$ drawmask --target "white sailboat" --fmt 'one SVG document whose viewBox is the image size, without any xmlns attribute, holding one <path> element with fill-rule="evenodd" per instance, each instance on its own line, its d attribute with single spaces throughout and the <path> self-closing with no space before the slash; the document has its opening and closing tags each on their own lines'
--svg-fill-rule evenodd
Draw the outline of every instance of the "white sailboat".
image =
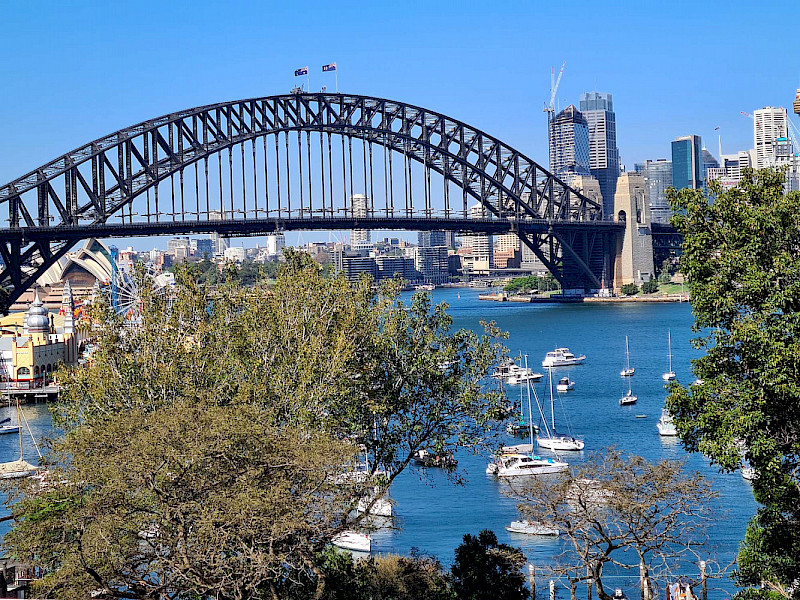
<svg viewBox="0 0 800 600">
<path fill-rule="evenodd" d="M 628 341 L 628 336 L 626 336 L 626 365 L 624 369 L 619 373 L 623 377 L 630 377 L 634 375 L 635 369 L 630 366 L 629 350 Z"/>
<path fill-rule="evenodd" d="M 494 460 L 487 465 L 486 473 L 500 477 L 531 476 L 561 472 L 568 469 L 568 463 L 560 461 L 557 454 L 555 460 L 551 458 L 544 458 L 533 454 L 533 444 L 534 430 L 532 420 L 532 410 L 530 390 L 530 383 L 527 381 L 528 401 L 528 419 L 531 444 L 520 444 L 514 447 L 509 446 L 502 448 Z M 541 406 L 538 407 L 541 415 Z M 525 358 L 527 367 L 527 355 Z"/>
<path fill-rule="evenodd" d="M 539 522 L 535 521 L 521 520 L 516 521 L 512 521 L 510 525 L 505 527 L 506 530 L 512 533 L 517 533 L 530 535 L 553 536 L 558 536 L 560 532 L 557 527 Z"/>
<path fill-rule="evenodd" d="M 631 382 L 631 377 L 629 376 L 627 377 L 628 383 L 628 390 L 627 394 L 620 398 L 619 403 L 620 406 L 623 406 L 635 404 L 637 401 L 637 397 L 632 393 Z M 626 335 L 626 356 L 628 363 L 628 369 L 629 367 L 629 357 L 628 342 L 628 338 Z"/>
<path fill-rule="evenodd" d="M 14 479 L 27 477 L 39 472 L 39 467 L 31 464 L 24 460 L 24 452 L 21 428 L 18 428 L 19 444 L 19 460 L 0 463 L 0 479 Z M 17 418 L 18 424 L 22 422 L 22 415 L 19 404 L 17 401 Z"/>
<path fill-rule="evenodd" d="M 672 331 L 668 330 L 668 371 L 661 375 L 664 381 L 671 381 L 675 379 L 676 375 L 672 368 L 671 338 L 671 332 Z"/>
<path fill-rule="evenodd" d="M 552 368 L 548 368 L 549 375 L 550 393 L 551 422 L 552 430 L 548 430 L 545 426 L 546 432 L 546 436 L 542 436 L 541 431 L 537 439 L 537 445 L 551 450 L 572 451 L 577 451 L 582 450 L 585 446 L 584 441 L 569 435 L 559 433 L 556 431 L 552 373 Z"/>
</svg>

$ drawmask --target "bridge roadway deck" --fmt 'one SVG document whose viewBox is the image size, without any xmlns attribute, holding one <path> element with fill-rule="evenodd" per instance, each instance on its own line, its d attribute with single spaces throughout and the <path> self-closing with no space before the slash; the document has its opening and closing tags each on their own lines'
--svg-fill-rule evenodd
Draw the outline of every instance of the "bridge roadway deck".
<svg viewBox="0 0 800 600">
<path fill-rule="evenodd" d="M 545 219 L 473 219 L 417 216 L 407 217 L 345 217 L 312 216 L 308 217 L 279 217 L 213 220 L 186 220 L 121 223 L 103 223 L 41 227 L 3 228 L 0 232 L 0 241 L 72 240 L 77 241 L 91 237 L 108 238 L 215 232 L 226 237 L 242 237 L 296 230 L 337 230 L 360 229 L 408 230 L 416 231 L 444 230 L 474 233 L 501 234 L 513 232 L 534 234 L 552 231 L 621 231 L 626 225 L 620 222 L 595 220 L 588 221 Z"/>
</svg>

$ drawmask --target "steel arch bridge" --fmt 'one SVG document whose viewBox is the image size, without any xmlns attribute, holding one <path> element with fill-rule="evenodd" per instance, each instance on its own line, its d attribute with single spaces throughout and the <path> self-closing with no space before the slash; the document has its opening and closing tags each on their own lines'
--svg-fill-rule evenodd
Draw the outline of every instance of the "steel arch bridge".
<svg viewBox="0 0 800 600">
<path fill-rule="evenodd" d="M 446 115 L 405 103 L 359 95 L 300 92 L 203 106 L 149 120 L 88 143 L 0 187 L 0 214 L 6 223 L 0 230 L 0 290 L 6 291 L 0 308 L 6 308 L 79 240 L 91 237 L 118 237 L 215 231 L 225 236 L 254 235 L 293 229 L 378 229 L 451 230 L 466 233 L 516 233 L 566 288 L 597 288 L 610 286 L 616 235 L 625 225 L 603 219 L 601 204 L 577 192 L 529 158 L 494 137 Z M 432 176 L 441 180 L 441 188 L 432 186 Z"/>
</svg>

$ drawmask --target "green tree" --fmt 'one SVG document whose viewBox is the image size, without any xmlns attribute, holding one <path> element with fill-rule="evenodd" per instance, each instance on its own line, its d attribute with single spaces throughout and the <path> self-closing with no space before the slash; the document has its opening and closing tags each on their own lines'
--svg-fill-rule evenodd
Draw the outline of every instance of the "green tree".
<svg viewBox="0 0 800 600">
<path fill-rule="evenodd" d="M 724 191 L 712 182 L 709 195 L 693 190 L 670 191 L 671 203 L 676 215 L 672 221 L 684 237 L 681 270 L 688 278 L 696 330 L 703 333 L 694 343 L 706 353 L 694 362 L 694 372 L 703 384 L 688 387 L 672 384 L 668 404 L 684 446 L 691 451 L 701 451 L 726 471 L 737 470 L 745 459 L 757 473 L 753 488 L 756 500 L 762 505 L 750 523 L 739 556 L 738 582 L 743 585 L 765 585 L 749 594 L 798 596 L 797 575 L 800 571 L 800 459 L 800 252 L 800 192 L 784 193 L 785 174 L 776 170 L 747 171 L 737 187 Z"/>
<path fill-rule="evenodd" d="M 646 294 L 650 294 L 658 292 L 659 288 L 659 284 L 658 281 L 652 279 L 644 282 L 642 286 L 641 291 Z"/>
<path fill-rule="evenodd" d="M 177 268 L 175 289 L 168 295 L 143 288 L 141 321 L 131 326 L 101 303 L 93 307 L 98 348 L 91 367 L 59 373 L 65 389 L 54 419 L 65 435 L 52 441 L 50 485 L 22 489 L 12 499 L 17 525 L 5 541 L 6 549 L 27 562 L 47 567 L 49 574 L 35 589 L 51 597 L 84 598 L 95 589 L 116 597 L 285 597 L 287 583 L 309 573 L 307 596 L 321 598 L 327 585 L 317 557 L 337 532 L 363 526 L 364 515 L 353 511 L 361 498 L 376 501 L 422 446 L 443 450 L 458 444 L 477 445 L 492 432 L 490 419 L 502 413 L 502 394 L 487 386 L 486 376 L 503 348 L 492 336 L 451 330 L 445 305 L 432 306 L 429 295 L 415 295 L 410 305 L 401 301 L 394 283 L 375 291 L 368 279 L 351 284 L 341 277 L 325 278 L 306 254 L 290 252 L 272 289 L 242 287 L 225 269 L 225 281 L 212 288 L 191 268 Z M 360 458 L 365 447 L 374 478 L 342 477 Z"/>
<path fill-rule="evenodd" d="M 490 530 L 483 530 L 476 536 L 465 534 L 461 545 L 456 548 L 454 564 L 451 569 L 454 590 L 458 600 L 526 600 L 529 596 L 525 586 L 525 577 L 521 571 L 526 561 L 524 554 L 518 549 L 508 545 L 499 543 L 495 534 Z"/>
<path fill-rule="evenodd" d="M 627 283 L 622 286 L 621 289 L 622 294 L 626 296 L 630 296 L 635 295 L 639 293 L 639 288 L 636 284 L 632 283 Z"/>
</svg>

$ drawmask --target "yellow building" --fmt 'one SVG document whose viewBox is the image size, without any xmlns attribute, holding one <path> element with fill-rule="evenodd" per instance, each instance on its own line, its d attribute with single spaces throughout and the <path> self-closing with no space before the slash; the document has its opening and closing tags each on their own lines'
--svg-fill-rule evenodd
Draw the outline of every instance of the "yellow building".
<svg viewBox="0 0 800 600">
<path fill-rule="evenodd" d="M 61 326 L 57 329 L 55 318 L 42 303 L 37 290 L 34 300 L 24 315 L 21 334 L 19 330 L 19 315 L 9 315 L 10 319 L 4 319 L 0 346 L 1 354 L 0 377 L 13 385 L 27 387 L 35 387 L 49 383 L 53 371 L 61 364 L 72 365 L 77 364 L 79 341 L 74 322 L 74 303 L 70 286 L 68 282 L 64 285 L 60 315 Z"/>
</svg>

